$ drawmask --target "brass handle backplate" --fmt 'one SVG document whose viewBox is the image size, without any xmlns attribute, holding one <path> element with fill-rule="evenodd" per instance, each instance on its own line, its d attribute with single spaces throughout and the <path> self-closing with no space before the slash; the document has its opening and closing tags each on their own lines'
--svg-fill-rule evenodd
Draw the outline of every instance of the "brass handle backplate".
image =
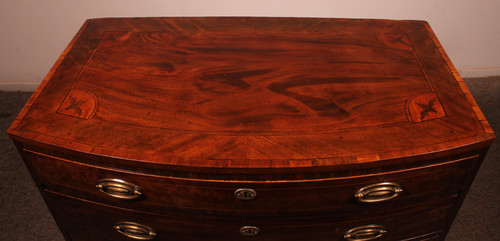
<svg viewBox="0 0 500 241">
<path fill-rule="evenodd" d="M 256 236 L 260 233 L 260 229 L 258 227 L 252 226 L 242 226 L 244 227 L 240 228 L 240 234 L 243 236 L 251 237 Z"/>
<path fill-rule="evenodd" d="M 112 178 L 100 179 L 96 185 L 96 186 L 100 191 L 110 196 L 120 199 L 126 199 L 130 200 L 132 199 L 136 199 L 142 196 L 142 192 L 140 188 L 136 185 L 132 183 L 120 179 Z"/>
<path fill-rule="evenodd" d="M 140 224 L 132 222 L 119 222 L 115 224 L 114 228 L 120 233 L 127 237 L 138 240 L 150 240 L 156 237 L 156 232 L 151 228 L 147 226 Z"/>
<path fill-rule="evenodd" d="M 237 189 L 234 193 L 235 197 L 241 200 L 251 200 L 257 197 L 257 193 L 255 190 L 247 188 L 239 188 L 241 189 Z"/>
<path fill-rule="evenodd" d="M 366 241 L 375 239 L 380 237 L 384 234 L 388 232 L 387 231 L 383 226 L 379 225 L 365 225 L 367 226 L 362 226 L 351 229 L 347 231 L 344 235 L 344 239 L 350 241 Z"/>
<path fill-rule="evenodd" d="M 389 200 L 399 195 L 403 190 L 399 184 L 392 182 L 382 182 L 384 183 L 379 183 L 366 186 L 360 189 L 356 192 L 354 196 L 357 201 L 364 202 L 379 202 Z"/>
</svg>

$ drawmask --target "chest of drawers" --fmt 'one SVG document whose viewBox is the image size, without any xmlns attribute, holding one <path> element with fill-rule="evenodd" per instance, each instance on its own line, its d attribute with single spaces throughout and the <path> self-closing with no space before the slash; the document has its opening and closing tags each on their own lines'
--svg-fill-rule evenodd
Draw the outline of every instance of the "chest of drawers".
<svg viewBox="0 0 500 241">
<path fill-rule="evenodd" d="M 335 240 L 443 240 L 495 135 L 427 23 L 416 21 L 279 18 L 117 18 L 87 20 L 8 130 L 64 236 L 68 240 L 167 240 L 171 241 L 224 240 L 320 241 Z"/>
</svg>

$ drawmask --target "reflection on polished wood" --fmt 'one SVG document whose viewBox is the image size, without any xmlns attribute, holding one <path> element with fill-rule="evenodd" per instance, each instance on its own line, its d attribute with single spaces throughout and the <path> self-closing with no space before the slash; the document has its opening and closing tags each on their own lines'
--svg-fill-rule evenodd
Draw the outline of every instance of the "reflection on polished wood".
<svg viewBox="0 0 500 241">
<path fill-rule="evenodd" d="M 118 240 L 125 235 L 138 239 L 173 240 L 243 240 L 255 235 L 258 240 L 398 240 L 413 238 L 443 240 L 495 135 L 428 24 L 423 21 L 366 20 L 309 18 L 211 18 L 125 18 L 91 19 L 85 23 L 8 130 L 64 235 L 67 240 Z"/>
</svg>

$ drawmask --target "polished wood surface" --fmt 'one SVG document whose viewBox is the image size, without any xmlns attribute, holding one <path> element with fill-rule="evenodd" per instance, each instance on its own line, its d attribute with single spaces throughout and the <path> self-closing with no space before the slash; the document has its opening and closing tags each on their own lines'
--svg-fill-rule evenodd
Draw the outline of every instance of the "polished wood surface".
<svg viewBox="0 0 500 241">
<path fill-rule="evenodd" d="M 443 240 L 495 135 L 428 24 L 422 21 L 367 20 L 306 18 L 210 18 L 116 18 L 87 20 L 8 130 L 66 240 L 130 240 L 116 230 L 140 233 L 147 229 L 131 226 L 115 228 L 120 221 L 138 223 L 156 230 L 156 240 L 294 240 L 349 240 L 348 232 L 362 228 L 361 239 L 383 234 L 375 240 Z M 261 231 L 256 237 L 247 237 L 254 225 Z"/>
<path fill-rule="evenodd" d="M 345 165 L 422 155 L 444 150 L 457 153 L 457 147 L 484 146 L 492 142 L 494 135 L 426 22 L 412 21 L 272 18 L 136 18 L 132 19 L 96 19 L 88 21 L 9 130 L 11 137 L 20 140 L 31 140 L 71 150 L 113 157 L 181 166 L 232 168 L 300 168 Z"/>
<path fill-rule="evenodd" d="M 54 215 L 62 221 L 64 229 L 68 231 L 72 241 L 82 240 L 100 240 L 104 241 L 129 240 L 112 228 L 117 221 L 133 221 L 152 228 L 158 233 L 154 240 L 197 241 L 227 241 L 242 240 L 287 241 L 322 240 L 342 241 L 345 231 L 355 227 L 373 224 L 383 225 L 388 231 L 376 241 L 401 240 L 417 236 L 443 238 L 442 232 L 445 227 L 445 218 L 452 206 L 452 199 L 437 200 L 426 205 L 414 206 L 409 209 L 395 209 L 379 215 L 346 221 L 349 216 L 325 217 L 277 217 L 265 219 L 255 218 L 241 218 L 214 216 L 172 216 L 156 215 L 115 208 L 81 200 L 51 192 L 47 193 L 48 201 L 54 208 Z M 239 228 L 249 225 L 257 227 L 261 230 L 260 236 L 252 237 L 244 237 L 239 234 Z M 426 240 L 424 237 L 416 240 Z"/>
<path fill-rule="evenodd" d="M 144 212 L 159 213 L 185 212 L 211 214 L 216 210 L 217 214 L 266 217 L 273 216 L 290 216 L 349 212 L 351 218 L 371 214 L 375 211 L 384 212 L 399 207 L 407 206 L 444 198 L 458 194 L 470 174 L 470 170 L 477 164 L 477 156 L 439 164 L 390 172 L 385 172 L 368 175 L 323 179 L 315 181 L 252 181 L 214 181 L 186 179 L 142 174 L 74 163 L 68 160 L 52 158 L 27 151 L 26 156 L 33 169 L 38 175 L 44 189 L 69 195 L 75 197 L 101 203 Z M 354 195 L 359 188 L 383 182 L 395 182 L 402 186 L 403 192 L 392 200 L 379 203 L 363 203 L 355 200 Z M 136 200 L 121 200 L 102 193 L 95 186 L 97 181 L 105 178 L 115 178 L 133 183 L 142 189 L 143 196 Z M 240 188 L 250 188 L 256 191 L 257 197 L 250 201 L 238 200 L 233 193 Z"/>
</svg>

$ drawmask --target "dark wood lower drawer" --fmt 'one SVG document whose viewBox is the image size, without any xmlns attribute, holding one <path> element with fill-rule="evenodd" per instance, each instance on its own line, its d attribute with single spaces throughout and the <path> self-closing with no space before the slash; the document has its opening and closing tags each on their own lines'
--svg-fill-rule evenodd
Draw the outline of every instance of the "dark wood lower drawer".
<svg viewBox="0 0 500 241">
<path fill-rule="evenodd" d="M 50 192 L 45 192 L 46 196 L 57 222 L 72 241 L 86 241 L 90 240 L 101 241 L 132 240 L 117 231 L 114 227 L 118 222 L 124 221 L 138 223 L 152 228 L 156 234 L 155 240 L 176 241 L 235 241 L 239 240 L 280 241 L 302 241 L 306 240 L 325 241 L 344 240 L 345 232 L 353 228 L 369 225 L 381 225 L 388 231 L 375 240 L 402 240 L 414 237 L 423 237 L 409 240 L 425 240 L 425 237 L 437 237 L 445 225 L 445 221 L 454 203 L 454 197 L 428 203 L 404 209 L 393 210 L 385 215 L 373 216 L 348 221 L 348 216 L 320 216 L 285 218 L 279 217 L 263 219 L 248 217 L 225 217 L 197 215 L 173 216 L 158 215 L 133 211 L 90 202 L 65 196 Z M 251 237 L 242 236 L 239 229 L 245 226 L 259 227 L 260 232 L 257 236 Z"/>
</svg>

